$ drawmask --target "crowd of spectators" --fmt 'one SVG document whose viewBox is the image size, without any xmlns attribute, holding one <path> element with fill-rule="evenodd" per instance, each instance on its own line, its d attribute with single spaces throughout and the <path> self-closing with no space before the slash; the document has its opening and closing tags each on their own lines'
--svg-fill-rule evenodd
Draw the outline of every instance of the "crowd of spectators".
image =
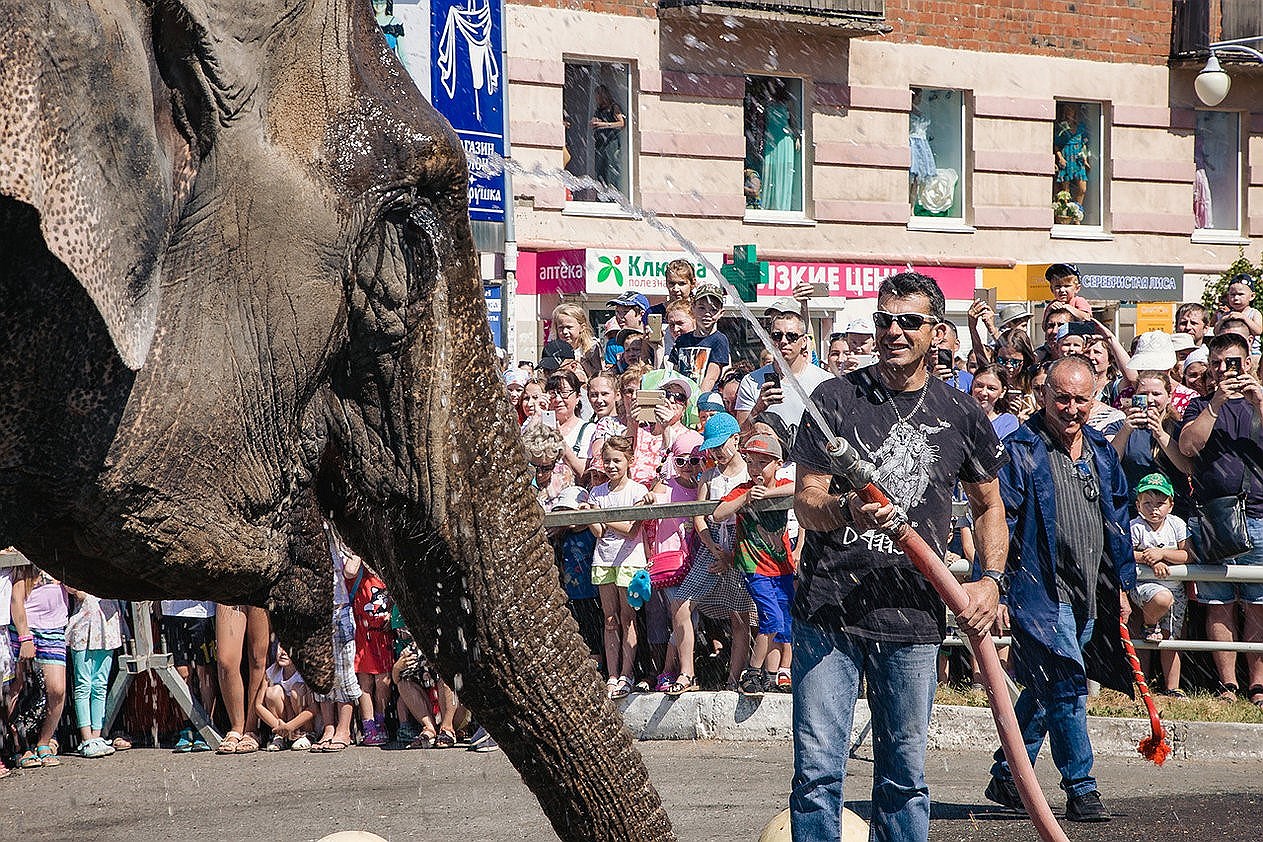
<svg viewBox="0 0 1263 842">
<path fill-rule="evenodd" d="M 668 299 L 658 304 L 630 289 L 609 302 L 614 314 L 598 338 L 582 308 L 565 302 L 551 312 L 551 331 L 538 363 L 510 363 L 503 374 L 542 506 L 548 512 L 597 508 L 616 511 L 602 524 L 548 529 L 568 603 L 613 699 L 651 690 L 677 696 L 706 686 L 754 695 L 788 691 L 792 683 L 790 606 L 801 543 L 793 508 L 773 499 L 794 496 L 796 471 L 790 455 L 807 396 L 822 383 L 877 363 L 873 319 L 857 318 L 816 346 L 808 318 L 809 283 L 761 312 L 775 349 L 758 367 L 737 360 L 719 322 L 726 296 L 721 286 L 696 279 L 692 263 L 680 260 L 667 268 Z M 1263 583 L 1169 581 L 1171 564 L 1263 565 L 1263 408 L 1259 343 L 1263 317 L 1252 305 L 1254 278 L 1235 277 L 1217 309 L 1190 302 L 1179 307 L 1171 331 L 1147 331 L 1126 349 L 1081 295 L 1075 266 L 1057 263 L 1047 270 L 1052 295 L 1037 326 L 1027 305 L 974 302 L 967 314 L 972 348 L 962 360 L 955 328 L 943 331 L 924 361 L 930 373 L 977 400 L 1001 440 L 1014 434 L 1042 405 L 1048 366 L 1062 357 L 1081 356 L 1095 374 L 1088 424 L 1114 445 L 1133 500 L 1130 538 L 1142 580 L 1129 594 L 1134 636 L 1154 643 L 1195 633 L 1185 626 L 1190 601 L 1201 606 L 1208 640 L 1263 642 Z M 395 740 L 410 748 L 496 747 L 412 642 L 380 578 L 329 529 L 335 571 L 334 645 L 337 682 L 328 697 L 310 693 L 283 647 L 272 639 L 263 609 L 186 600 L 161 603 L 161 639 L 200 706 L 228 728 L 217 752 L 227 754 L 286 749 L 328 752 Z M 105 693 L 113 659 L 127 636 L 124 605 L 73 590 L 32 566 L 0 574 L 0 624 L 8 628 L 10 647 L 0 647 L 11 764 L 24 769 L 59 766 L 57 733 L 70 688 L 78 755 L 97 759 L 129 745 L 102 735 Z M 1241 674 L 1234 651 L 1214 652 L 1215 694 L 1226 701 L 1243 696 L 1263 708 L 1263 656 L 1249 653 Z M 1148 667 L 1160 692 L 1184 696 L 1179 654 L 1164 648 Z M 628 507 L 696 501 L 716 503 L 710 515 L 632 519 Z M 211 750 L 190 722 L 170 739 L 178 753 Z M 963 517 L 952 550 L 973 561 L 972 525 Z"/>
</svg>

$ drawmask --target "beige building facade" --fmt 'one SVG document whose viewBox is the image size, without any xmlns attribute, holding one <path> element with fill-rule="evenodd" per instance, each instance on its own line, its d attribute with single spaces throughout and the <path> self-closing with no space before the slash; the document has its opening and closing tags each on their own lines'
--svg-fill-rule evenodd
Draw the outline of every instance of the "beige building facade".
<svg viewBox="0 0 1263 842">
<path fill-rule="evenodd" d="M 813 304 L 818 337 L 871 309 L 880 277 L 911 265 L 939 274 L 958 320 L 978 288 L 997 286 L 1000 300 L 1039 300 L 1043 265 L 1060 261 L 1091 264 L 1101 283 L 1086 293 L 1126 334 L 1135 320 L 1135 304 L 1198 300 L 1206 281 L 1233 261 L 1242 247 L 1255 260 L 1263 243 L 1263 65 L 1226 65 L 1234 80 L 1228 97 L 1212 110 L 1198 102 L 1192 82 L 1205 60 L 1171 38 L 1181 24 L 1169 3 L 1096 3 L 1079 16 L 1044 15 L 1037 1 L 989 10 L 996 18 L 974 19 L 975 4 L 891 3 L 840 0 L 854 15 L 793 13 L 780 5 L 752 9 L 707 4 L 661 7 L 589 4 L 583 9 L 517 4 L 505 7 L 517 268 L 510 300 L 518 358 L 533 358 L 544 340 L 551 308 L 564 299 L 579 300 L 599 319 L 607 301 L 628 286 L 661 295 L 656 268 L 689 249 L 702 271 L 713 271 L 736 244 L 751 243 L 772 264 L 760 297 L 773 297 L 804 277 L 827 285 Z M 1203 36 L 1221 36 L 1218 21 Z"/>
</svg>

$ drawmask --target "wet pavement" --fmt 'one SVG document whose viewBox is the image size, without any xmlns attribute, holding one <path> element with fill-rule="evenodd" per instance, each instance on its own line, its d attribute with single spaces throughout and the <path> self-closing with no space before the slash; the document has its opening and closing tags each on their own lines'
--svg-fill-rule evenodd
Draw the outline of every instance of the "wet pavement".
<svg viewBox="0 0 1263 842">
<path fill-rule="evenodd" d="M 248 756 L 174 755 L 170 751 L 139 748 L 97 761 L 66 757 L 59 768 L 31 771 L 0 783 L 0 838 L 31 840 L 284 840 L 317 839 L 338 829 L 364 829 L 390 839 L 532 840 L 554 838 L 537 804 L 501 753 L 477 754 L 459 750 L 402 751 L 354 747 L 338 755 L 259 752 Z M 1104 799 L 1117 818 L 1104 825 L 1065 825 L 1069 840 L 1222 840 L 1255 838 L 1263 824 L 1263 761 L 1171 761 L 1158 769 L 1139 759 L 1099 758 L 1096 771 Z M 789 742 L 747 743 L 692 741 L 659 741 L 639 744 L 682 840 L 756 840 L 761 829 L 785 804 L 791 769 Z M 927 771 L 935 801 L 931 834 L 933 842 L 1023 842 L 1037 838 L 1029 823 L 982 799 L 990 759 L 985 752 L 934 752 Z M 871 785 L 871 746 L 864 746 L 850 765 L 848 796 L 864 800 Z M 1064 801 L 1046 756 L 1037 768 L 1056 815 L 1063 813 Z M 863 815 L 868 804 L 858 799 L 848 805 Z"/>
</svg>

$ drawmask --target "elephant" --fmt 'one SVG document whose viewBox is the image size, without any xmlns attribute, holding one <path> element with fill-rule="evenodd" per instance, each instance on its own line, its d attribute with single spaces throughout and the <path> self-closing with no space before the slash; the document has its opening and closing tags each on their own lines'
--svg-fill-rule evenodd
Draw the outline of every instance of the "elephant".
<svg viewBox="0 0 1263 842">
<path fill-rule="evenodd" d="M 674 839 L 667 814 L 567 612 L 526 462 L 493 352 L 467 209 L 468 169 L 459 139 L 413 86 L 378 30 L 366 0 L 91 0 L 47 4 L 0 0 L 0 311 L 7 327 L 0 340 L 0 546 L 14 545 L 41 567 L 89 593 L 121 599 L 197 598 L 268 607 L 277 634 L 315 689 L 330 685 L 332 578 L 326 521 L 381 572 L 407 623 L 513 763 L 563 840 Z"/>
</svg>

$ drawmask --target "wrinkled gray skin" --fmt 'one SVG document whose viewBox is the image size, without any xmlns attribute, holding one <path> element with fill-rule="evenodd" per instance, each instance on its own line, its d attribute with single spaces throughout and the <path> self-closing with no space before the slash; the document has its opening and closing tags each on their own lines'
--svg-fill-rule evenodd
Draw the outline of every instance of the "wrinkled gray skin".
<svg viewBox="0 0 1263 842">
<path fill-rule="evenodd" d="M 102 597 L 195 597 L 270 607 L 275 629 L 314 686 L 329 685 L 332 569 L 321 526 L 324 512 L 382 573 L 408 622 L 538 796 L 558 834 L 567 840 L 672 839 L 670 824 L 564 606 L 523 455 L 494 363 L 467 219 L 465 163 L 458 141 L 413 88 L 378 33 L 367 0 L 314 0 L 258 13 L 261 4 L 125 0 L 47 4 L 0 0 L 0 546 L 12 543 L 53 574 Z"/>
</svg>

